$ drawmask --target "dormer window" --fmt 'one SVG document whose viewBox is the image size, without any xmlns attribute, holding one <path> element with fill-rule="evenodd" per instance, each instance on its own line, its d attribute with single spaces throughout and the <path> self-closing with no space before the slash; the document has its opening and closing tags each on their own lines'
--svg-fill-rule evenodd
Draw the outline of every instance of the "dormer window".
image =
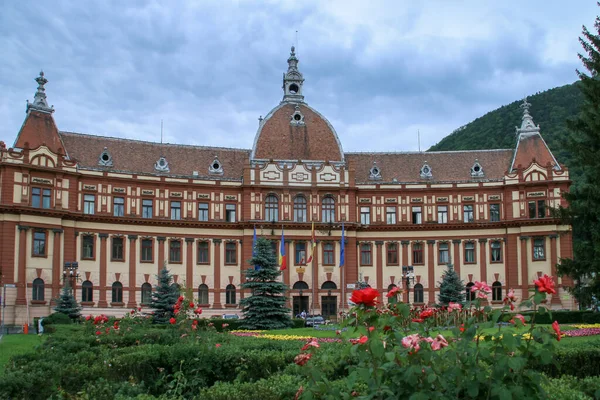
<svg viewBox="0 0 600 400">
<path fill-rule="evenodd" d="M 421 168 L 420 173 L 420 175 L 422 179 L 431 179 L 432 177 L 432 170 L 430 166 L 428 165 L 427 161 L 425 161 Z"/>
<path fill-rule="evenodd" d="M 295 105 L 295 110 L 291 117 L 290 124 L 290 125 L 295 126 L 304 126 L 305 124 L 304 119 L 304 115 L 301 113 L 299 105 Z"/>
<path fill-rule="evenodd" d="M 217 156 L 215 156 L 213 161 L 212 162 L 209 167 L 209 173 L 213 174 L 217 174 L 222 175 L 223 173 L 223 169 L 222 165 Z"/>
<path fill-rule="evenodd" d="M 170 170 L 168 163 L 165 157 L 163 156 L 161 156 L 156 162 L 154 166 L 154 169 L 158 172 L 169 172 Z"/>
<path fill-rule="evenodd" d="M 113 162 L 112 157 L 108 150 L 107 151 L 107 147 L 104 147 L 104 149 L 100 155 L 98 161 L 98 165 L 103 166 L 113 166 Z"/>
<path fill-rule="evenodd" d="M 471 176 L 474 177 L 482 177 L 484 176 L 484 172 L 482 167 L 476 158 L 475 162 L 471 168 Z"/>
<path fill-rule="evenodd" d="M 382 179 L 381 175 L 381 171 L 377 164 L 375 160 L 373 163 L 373 165 L 370 170 L 369 179 L 372 180 L 380 180 Z"/>
</svg>

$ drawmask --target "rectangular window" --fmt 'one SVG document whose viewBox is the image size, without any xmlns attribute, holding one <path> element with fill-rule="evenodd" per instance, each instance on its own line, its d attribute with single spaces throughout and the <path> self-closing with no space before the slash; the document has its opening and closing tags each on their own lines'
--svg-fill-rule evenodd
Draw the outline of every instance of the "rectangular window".
<svg viewBox="0 0 600 400">
<path fill-rule="evenodd" d="M 122 197 L 114 197 L 113 200 L 113 215 L 119 217 L 123 217 L 124 215 L 124 198 Z"/>
<path fill-rule="evenodd" d="M 361 224 L 365 225 L 369 225 L 370 223 L 370 207 L 366 206 L 362 206 L 361 208 L 360 206 L 360 212 Z"/>
<path fill-rule="evenodd" d="M 198 206 L 198 217 L 199 221 L 205 221 L 203 222 L 209 221 L 209 204 L 207 203 L 199 203 Z"/>
<path fill-rule="evenodd" d="M 362 243 L 360 246 L 360 255 L 361 265 L 372 265 L 372 255 L 371 253 L 372 247 L 370 243 Z"/>
<path fill-rule="evenodd" d="M 33 256 L 43 257 L 46 256 L 46 232 L 34 231 L 33 236 Z"/>
<path fill-rule="evenodd" d="M 499 222 L 500 220 L 500 204 L 490 204 L 489 208 L 490 216 L 490 221 L 493 222 Z"/>
<path fill-rule="evenodd" d="M 423 245 L 419 243 L 415 243 L 412 247 L 413 259 L 413 264 L 416 265 L 420 265 L 424 264 L 423 249 Z"/>
<path fill-rule="evenodd" d="M 141 261 L 144 262 L 152 262 L 153 260 L 153 243 L 152 239 L 142 239 L 141 246 Z"/>
<path fill-rule="evenodd" d="M 494 241 L 492 242 L 491 243 L 491 262 L 502 262 L 502 247 L 500 242 L 498 241 Z"/>
<path fill-rule="evenodd" d="M 469 223 L 474 221 L 473 206 L 474 205 L 464 205 L 463 208 L 463 220 L 465 223 Z"/>
<path fill-rule="evenodd" d="M 123 247 L 123 238 L 117 237 L 113 237 L 112 240 L 112 261 L 122 261 L 124 260 L 123 251 L 124 251 Z"/>
<path fill-rule="evenodd" d="M 334 244 L 332 243 L 324 243 L 323 246 L 323 265 L 333 265 L 335 264 L 334 255 Z"/>
<path fill-rule="evenodd" d="M 438 246 L 438 264 L 447 264 L 449 261 L 449 244 L 447 243 L 439 243 Z"/>
<path fill-rule="evenodd" d="M 237 264 L 237 244 L 234 242 L 227 242 L 225 245 L 225 264 L 233 265 Z"/>
<path fill-rule="evenodd" d="M 43 189 L 42 192 L 42 208 L 49 209 L 51 206 L 51 190 L 49 189 Z"/>
<path fill-rule="evenodd" d="M 529 201 L 528 204 L 529 218 L 532 219 L 536 218 L 536 202 L 534 201 Z"/>
<path fill-rule="evenodd" d="M 39 208 L 41 207 L 41 189 L 39 188 L 35 188 L 35 187 L 31 189 L 31 203 L 32 207 Z"/>
<path fill-rule="evenodd" d="M 398 265 L 398 247 L 397 243 L 388 243 L 387 246 L 387 265 Z"/>
<path fill-rule="evenodd" d="M 422 209 L 419 205 L 418 207 L 412 207 L 412 223 L 415 224 L 421 224 L 422 222 Z"/>
<path fill-rule="evenodd" d="M 387 208 L 386 206 L 386 223 L 389 224 L 396 224 L 396 207 L 392 206 L 388 206 Z"/>
<path fill-rule="evenodd" d="M 306 242 L 296 242 L 295 245 L 295 264 L 298 265 L 304 265 L 306 262 Z"/>
<path fill-rule="evenodd" d="M 142 217 L 145 218 L 153 218 L 153 200 L 149 199 L 145 199 L 143 200 L 142 201 Z"/>
<path fill-rule="evenodd" d="M 448 206 L 438 206 L 437 209 L 437 215 L 438 223 L 442 224 L 443 223 L 447 223 L 448 221 Z"/>
<path fill-rule="evenodd" d="M 172 201 L 170 202 L 171 220 L 180 220 L 181 218 L 181 202 L 179 201 Z"/>
<path fill-rule="evenodd" d="M 546 213 L 545 200 L 538 200 L 537 203 L 538 218 L 544 218 L 546 217 Z"/>
<path fill-rule="evenodd" d="M 473 242 L 465 242 L 464 247 L 464 253 L 465 263 L 475 263 L 475 243 Z"/>
<path fill-rule="evenodd" d="M 197 263 L 200 264 L 208 264 L 209 262 L 209 242 L 198 242 L 197 249 Z"/>
<path fill-rule="evenodd" d="M 85 194 L 84 197 L 84 211 L 83 209 L 84 214 L 88 214 L 91 215 L 95 214 L 95 195 L 87 194 Z"/>
<path fill-rule="evenodd" d="M 229 222 L 236 222 L 236 205 L 234 204 L 226 204 L 226 221 Z"/>
<path fill-rule="evenodd" d="M 170 241 L 169 250 L 169 262 L 172 263 L 180 263 L 182 262 L 181 253 L 181 241 L 177 240 L 172 240 L 174 241 Z"/>
<path fill-rule="evenodd" d="M 535 238 L 534 240 L 533 255 L 533 259 L 536 260 L 544 260 L 545 258 L 545 239 L 543 238 Z"/>
<path fill-rule="evenodd" d="M 83 237 L 82 235 L 82 253 L 81 258 L 84 259 L 94 259 L 94 250 L 95 236 L 88 235 L 84 235 Z"/>
</svg>

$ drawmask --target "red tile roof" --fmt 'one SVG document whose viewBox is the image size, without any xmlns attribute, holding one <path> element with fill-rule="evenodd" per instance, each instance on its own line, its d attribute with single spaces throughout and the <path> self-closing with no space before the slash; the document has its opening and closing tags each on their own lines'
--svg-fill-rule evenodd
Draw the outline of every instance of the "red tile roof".
<svg viewBox="0 0 600 400">
<path fill-rule="evenodd" d="M 524 137 L 518 142 L 513 162 L 512 163 L 511 169 L 522 168 L 527 168 L 532 162 L 534 160 L 540 165 L 545 167 L 549 164 L 556 167 L 558 163 L 549 149 L 542 137 L 538 133 L 531 136 Z"/>
<path fill-rule="evenodd" d="M 329 122 L 315 110 L 304 104 L 299 104 L 299 110 L 304 117 L 304 126 L 292 126 L 290 122 L 295 110 L 295 104 L 288 104 L 284 103 L 272 110 L 263 121 L 255 139 L 253 159 L 304 160 L 341 161 L 343 157 L 342 149 L 337 135 Z"/>
<path fill-rule="evenodd" d="M 51 114 L 34 110 L 30 110 L 27 114 L 24 122 L 16 138 L 14 148 L 24 148 L 27 142 L 30 149 L 35 149 L 45 144 L 49 149 L 55 153 L 60 153 L 65 154 L 63 143 L 61 142 L 56 125 Z"/>
<path fill-rule="evenodd" d="M 391 182 L 395 179 L 399 182 L 442 182 L 496 180 L 502 179 L 510 166 L 513 150 L 509 149 L 499 150 L 450 151 L 442 152 L 370 153 L 345 153 L 346 161 L 352 163 L 356 176 L 356 182 L 379 182 L 369 179 L 370 171 L 375 161 L 381 172 L 381 182 Z M 471 169 L 477 159 L 485 173 L 483 178 L 472 178 Z M 421 168 L 426 161 L 431 168 L 432 178 L 428 179 L 421 178 L 420 174 Z"/>
<path fill-rule="evenodd" d="M 169 144 L 165 144 L 68 132 L 59 132 L 71 159 L 76 159 L 81 167 L 140 173 L 157 174 L 154 166 L 160 157 L 164 156 L 169 164 L 170 171 L 169 175 L 193 176 L 193 171 L 198 171 L 200 177 L 216 177 L 241 180 L 244 164 L 249 158 L 250 150 L 240 149 Z M 102 167 L 98 165 L 99 158 L 105 147 L 112 157 L 113 167 Z M 215 175 L 209 174 L 208 169 L 215 157 L 217 156 L 223 168 L 223 175 Z"/>
</svg>

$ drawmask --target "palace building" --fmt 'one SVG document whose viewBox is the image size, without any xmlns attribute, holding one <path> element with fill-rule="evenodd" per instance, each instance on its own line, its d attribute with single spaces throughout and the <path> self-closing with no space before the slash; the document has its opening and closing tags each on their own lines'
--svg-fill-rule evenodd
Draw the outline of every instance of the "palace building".
<svg viewBox="0 0 600 400">
<path fill-rule="evenodd" d="M 394 286 L 403 288 L 403 300 L 416 304 L 436 303 L 442 274 L 451 264 L 467 285 L 486 280 L 493 290 L 489 303 L 499 305 L 509 288 L 521 299 L 534 290 L 533 280 L 542 274 L 552 275 L 561 290 L 547 301 L 555 309 L 576 307 L 565 288 L 573 282 L 556 274 L 558 259 L 572 256 L 571 229 L 552 216 L 551 209 L 565 203 L 561 195 L 570 185 L 568 170 L 550 152 L 524 101 L 522 120 L 512 149 L 435 152 L 344 152 L 339 135 L 327 119 L 304 101 L 303 80 L 293 46 L 283 78 L 283 98 L 260 122 L 251 150 L 157 143 L 60 131 L 46 100 L 44 73 L 40 74 L 33 103 L 27 103 L 25 120 L 11 149 L 0 141 L 0 276 L 5 295 L 2 317 L 5 324 L 21 324 L 52 312 L 53 302 L 68 279 L 85 313 L 121 315 L 134 307 L 147 307 L 158 271 L 166 264 L 178 285 L 191 289 L 206 314 L 239 313 L 239 300 L 250 294 L 240 288 L 252 254 L 253 233 L 273 240 L 273 249 L 279 249 L 283 227 L 288 265 L 281 278 L 289 287 L 289 306 L 295 315 L 302 311 L 330 316 L 348 307 L 347 301 L 354 285 L 361 280 L 385 295 Z M 344 228 L 345 265 L 339 268 L 342 224 Z M 317 244 L 311 262 L 311 226 L 314 221 Z"/>
</svg>

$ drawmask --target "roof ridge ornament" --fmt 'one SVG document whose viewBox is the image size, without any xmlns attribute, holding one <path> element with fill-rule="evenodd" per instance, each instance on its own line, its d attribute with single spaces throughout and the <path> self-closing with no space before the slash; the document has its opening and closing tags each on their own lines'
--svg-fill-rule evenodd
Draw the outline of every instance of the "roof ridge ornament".
<svg viewBox="0 0 600 400">
<path fill-rule="evenodd" d="M 98 164 L 98 165 L 102 166 L 111 167 L 113 166 L 113 160 L 111 155 L 106 146 L 103 150 L 99 157 Z"/>
<path fill-rule="evenodd" d="M 283 84 L 284 96 L 282 102 L 303 103 L 305 98 L 302 94 L 302 88 L 304 80 L 302 73 L 298 69 L 298 63 L 299 61 L 295 53 L 295 47 L 292 45 L 290 55 L 287 61 L 288 63 L 288 68 L 287 72 L 283 74 Z"/>
<path fill-rule="evenodd" d="M 422 166 L 420 170 L 420 177 L 423 179 L 431 179 L 433 178 L 432 174 L 432 170 L 427 161 L 425 161 Z"/>
<path fill-rule="evenodd" d="M 222 164 L 219 160 L 217 155 L 215 155 L 213 160 L 209 166 L 209 173 L 212 174 L 223 175 L 223 173 L 224 173 Z"/>
<path fill-rule="evenodd" d="M 167 161 L 165 157 L 164 156 L 160 156 L 158 160 L 156 162 L 154 166 L 154 169 L 158 172 L 166 172 L 166 173 L 170 172 L 170 169 Z"/>
<path fill-rule="evenodd" d="M 38 84 L 37 90 L 35 94 L 33 103 L 31 103 L 27 100 L 26 112 L 33 110 L 48 113 L 53 113 L 54 111 L 53 106 L 49 108 L 46 98 L 45 89 L 44 85 L 49 81 L 45 77 L 42 69 L 39 76 L 35 80 Z"/>
<path fill-rule="evenodd" d="M 382 178 L 381 173 L 381 169 L 377 166 L 377 162 L 373 160 L 373 164 L 369 172 L 369 179 L 372 180 L 381 180 Z"/>
<path fill-rule="evenodd" d="M 521 127 L 516 127 L 516 133 L 522 137 L 526 137 L 534 135 L 539 134 L 540 130 L 539 125 L 535 125 L 532 117 L 529 112 L 529 108 L 531 107 L 531 103 L 527 102 L 527 97 L 525 97 L 522 104 L 519 107 L 523 109 L 523 114 Z"/>
<path fill-rule="evenodd" d="M 485 175 L 482 167 L 477 158 L 475 161 L 472 167 L 470 172 L 472 177 L 478 178 L 476 177 L 484 177 Z"/>
</svg>

